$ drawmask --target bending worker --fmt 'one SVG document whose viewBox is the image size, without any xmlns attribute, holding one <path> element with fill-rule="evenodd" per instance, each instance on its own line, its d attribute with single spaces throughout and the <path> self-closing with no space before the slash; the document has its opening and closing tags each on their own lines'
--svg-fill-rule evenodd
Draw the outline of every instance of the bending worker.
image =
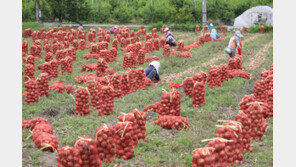
<svg viewBox="0 0 296 167">
<path fill-rule="evenodd" d="M 166 44 L 169 44 L 171 46 L 176 46 L 177 44 L 176 39 L 175 41 L 174 36 L 171 31 L 170 32 L 168 27 L 166 27 L 164 31 L 165 31 L 166 35 L 165 33 L 166 40 Z"/>
<path fill-rule="evenodd" d="M 230 40 L 227 48 L 224 49 L 225 53 L 229 54 L 229 55 L 232 59 L 236 54 L 236 49 L 237 47 L 241 49 L 242 49 L 240 45 L 241 39 L 243 36 L 239 30 L 238 29 L 235 33 L 235 34 Z"/>
<path fill-rule="evenodd" d="M 152 61 L 149 65 L 149 66 L 144 69 L 145 71 L 145 76 L 151 80 L 153 82 L 155 80 L 159 81 L 160 80 L 159 73 L 159 69 L 160 63 L 157 61 Z"/>
<path fill-rule="evenodd" d="M 211 34 L 211 39 L 214 40 L 214 39 L 218 39 L 221 37 L 219 36 L 218 35 L 216 31 L 216 29 L 212 29 L 211 32 L 210 36 Z"/>
</svg>

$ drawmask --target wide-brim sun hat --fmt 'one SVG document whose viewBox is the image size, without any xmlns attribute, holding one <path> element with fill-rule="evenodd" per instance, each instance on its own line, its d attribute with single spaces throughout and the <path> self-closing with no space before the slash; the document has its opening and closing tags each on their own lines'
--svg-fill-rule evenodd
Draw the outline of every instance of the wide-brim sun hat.
<svg viewBox="0 0 296 167">
<path fill-rule="evenodd" d="M 164 30 L 165 32 L 169 30 L 169 28 L 167 26 Z"/>
</svg>

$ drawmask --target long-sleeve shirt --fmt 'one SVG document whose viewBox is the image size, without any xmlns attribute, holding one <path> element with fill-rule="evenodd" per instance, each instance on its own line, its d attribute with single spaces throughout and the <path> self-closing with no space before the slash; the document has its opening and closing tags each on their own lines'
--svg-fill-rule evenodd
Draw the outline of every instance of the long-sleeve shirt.
<svg viewBox="0 0 296 167">
<path fill-rule="evenodd" d="M 149 74 L 152 70 L 157 69 L 152 65 L 150 65 L 144 69 L 145 71 L 145 76 L 149 75 Z M 156 71 L 155 79 L 158 81 L 160 80 L 159 75 Z"/>
<path fill-rule="evenodd" d="M 116 30 L 115 29 L 115 27 L 113 27 L 109 30 L 112 31 Z"/>
<path fill-rule="evenodd" d="M 231 50 L 237 49 L 236 48 L 237 46 L 240 47 L 239 43 L 240 41 L 238 37 L 234 36 L 230 39 L 228 46 Z"/>
<path fill-rule="evenodd" d="M 173 33 L 171 31 L 167 31 L 165 35 L 166 39 L 169 35 L 170 36 L 174 37 Z"/>
</svg>

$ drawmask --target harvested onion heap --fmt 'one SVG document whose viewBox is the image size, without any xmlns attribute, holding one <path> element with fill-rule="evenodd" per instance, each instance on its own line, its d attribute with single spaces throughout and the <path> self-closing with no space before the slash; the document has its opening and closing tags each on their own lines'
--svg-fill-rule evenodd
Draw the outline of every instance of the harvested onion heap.
<svg viewBox="0 0 296 167">
<path fill-rule="evenodd" d="M 162 106 L 161 102 L 156 102 L 152 104 L 150 104 L 145 106 L 143 110 L 144 112 L 151 111 L 159 112 L 161 110 Z"/>
<path fill-rule="evenodd" d="M 113 47 L 111 47 L 110 52 L 111 57 L 111 61 L 115 61 L 116 63 L 117 59 L 117 48 Z"/>
<path fill-rule="evenodd" d="M 200 106 L 205 104 L 205 96 L 206 84 L 203 82 L 195 82 L 192 90 L 192 102 L 193 108 L 197 107 L 201 107 Z"/>
<path fill-rule="evenodd" d="M 105 70 L 106 70 L 108 65 L 106 61 L 104 61 L 106 60 L 101 58 L 97 60 L 97 61 L 96 76 L 101 77 L 105 74 Z"/>
<path fill-rule="evenodd" d="M 132 158 L 133 156 L 134 151 L 133 144 L 133 137 L 134 129 L 132 125 L 132 122 L 119 122 L 114 126 L 115 134 L 113 138 L 113 141 L 116 145 L 116 157 L 119 158 L 126 160 Z"/>
<path fill-rule="evenodd" d="M 114 128 L 106 125 L 105 124 L 99 128 L 96 129 L 95 136 L 97 143 L 96 142 L 97 146 L 98 155 L 101 161 L 109 162 L 114 162 L 115 152 L 115 143 L 113 142 Z"/>
<path fill-rule="evenodd" d="M 29 129 L 33 130 L 37 124 L 41 123 L 44 124 L 50 124 L 47 120 L 41 117 L 36 117 L 30 120 L 23 120 L 22 123 L 22 128 L 25 129 Z"/>
<path fill-rule="evenodd" d="M 52 67 L 50 62 L 45 62 L 44 64 L 43 62 L 42 73 L 47 73 L 50 80 L 52 77 Z"/>
<path fill-rule="evenodd" d="M 71 74 L 72 72 L 73 74 L 73 65 L 72 67 L 73 63 L 73 58 L 68 56 L 67 58 L 66 56 L 67 66 L 67 72 Z"/>
<path fill-rule="evenodd" d="M 24 83 L 25 87 L 25 91 L 24 96 L 25 94 L 25 100 L 26 104 L 30 104 L 33 103 L 38 102 L 39 98 L 39 91 L 38 86 L 35 80 L 34 79 L 30 79 Z"/>
<path fill-rule="evenodd" d="M 164 48 L 164 47 L 166 44 L 166 38 L 165 37 L 161 37 L 159 38 L 160 40 L 159 44 L 160 42 L 160 48 Z"/>
<path fill-rule="evenodd" d="M 170 45 L 166 44 L 164 47 L 162 55 L 162 57 L 169 57 L 171 51 L 170 50 Z"/>
<path fill-rule="evenodd" d="M 67 59 L 64 58 L 60 60 L 61 70 L 61 75 L 63 75 L 66 71 L 67 73 L 68 65 Z"/>
<path fill-rule="evenodd" d="M 263 80 L 257 80 L 255 83 L 253 90 L 254 95 L 254 99 L 257 101 L 264 102 L 266 101 L 267 87 L 266 82 Z"/>
<path fill-rule="evenodd" d="M 266 112 L 267 117 L 273 117 L 273 89 L 269 90 L 267 92 L 267 104 L 269 109 L 267 113 Z"/>
<path fill-rule="evenodd" d="M 137 147 L 138 141 L 139 139 L 138 138 L 140 131 L 139 126 L 136 121 L 135 117 L 133 113 L 125 114 L 127 113 L 121 113 L 124 115 L 121 115 L 118 117 L 118 121 L 121 122 L 131 122 L 132 128 L 133 126 L 133 131 L 131 133 L 133 142 L 132 140 L 132 143 L 133 147 Z"/>
<path fill-rule="evenodd" d="M 117 73 L 115 74 L 111 77 L 110 76 L 110 81 L 112 86 L 114 89 L 114 97 L 117 98 L 121 97 L 122 95 L 122 85 L 121 81 L 122 75 Z"/>
<path fill-rule="evenodd" d="M 154 84 L 153 83 L 149 78 L 145 77 L 145 82 L 146 86 L 150 86 Z"/>
<path fill-rule="evenodd" d="M 209 166 L 210 167 L 214 166 L 215 163 L 214 162 L 215 158 L 213 154 L 213 152 L 214 148 L 206 147 L 204 148 L 200 148 L 193 151 L 192 163 L 192 167 L 205 167 Z"/>
<path fill-rule="evenodd" d="M 264 133 L 267 126 L 267 124 L 264 118 L 263 111 L 262 107 L 257 103 L 259 102 L 251 102 L 247 110 L 243 112 L 250 118 L 250 119 L 252 123 L 250 129 L 251 127 L 250 135 L 252 140 L 254 140 L 261 139 Z"/>
<path fill-rule="evenodd" d="M 112 43 L 112 47 L 116 48 L 117 50 L 118 48 L 118 40 L 116 39 L 114 39 Z"/>
<path fill-rule="evenodd" d="M 95 74 L 91 73 L 89 73 L 87 74 L 79 75 L 74 77 L 74 79 L 76 79 L 78 84 L 85 83 L 87 83 L 87 81 L 97 79 L 98 78 Z"/>
<path fill-rule="evenodd" d="M 209 148 L 214 148 L 211 150 L 213 150 L 212 154 L 214 155 L 214 162 L 213 164 L 217 165 L 215 166 L 228 167 L 229 165 L 228 160 L 230 155 L 227 153 L 231 151 L 230 149 L 229 151 L 229 147 L 226 147 L 226 144 L 232 142 L 231 140 L 227 140 L 222 138 L 213 138 L 214 139 L 210 139 L 209 143 L 205 146 Z M 202 140 L 204 141 L 208 141 L 207 138 L 206 140 Z"/>
<path fill-rule="evenodd" d="M 52 134 L 44 132 L 39 132 L 37 136 L 36 134 L 36 138 L 33 139 L 33 140 L 37 147 L 43 150 L 47 150 L 54 151 L 57 149 L 58 145 L 58 141 L 57 137 Z"/>
<path fill-rule="evenodd" d="M 121 82 L 121 86 L 122 84 L 121 89 L 122 92 L 121 97 L 122 97 L 128 94 L 129 94 L 131 87 L 131 81 L 130 77 L 127 72 L 125 72 L 121 74 L 121 80 L 120 78 Z"/>
<path fill-rule="evenodd" d="M 209 73 L 207 79 L 207 83 L 210 88 L 215 88 L 216 86 L 221 87 L 221 74 L 220 70 L 217 66 L 213 66 L 209 68 Z"/>
<path fill-rule="evenodd" d="M 49 77 L 47 73 L 43 73 L 38 76 L 37 77 L 37 83 L 40 95 L 40 97 L 44 96 L 48 97 L 49 95 Z"/>
<path fill-rule="evenodd" d="M 51 62 L 49 61 L 53 60 L 53 54 L 50 52 L 46 53 L 46 54 L 44 58 L 45 62 Z"/>
<path fill-rule="evenodd" d="M 104 59 L 105 59 L 106 62 L 109 63 L 113 60 L 112 59 L 111 52 L 108 50 L 101 50 L 100 53 L 100 57 Z"/>
<path fill-rule="evenodd" d="M 255 102 L 255 100 L 253 96 L 251 95 L 245 95 L 241 101 L 240 100 L 239 106 L 239 110 L 244 112 L 248 109 L 249 105 L 251 102 Z"/>
<path fill-rule="evenodd" d="M 242 133 L 239 137 L 239 139 L 243 146 L 245 152 L 246 151 L 252 151 L 251 146 L 251 140 L 250 131 L 251 131 L 250 127 L 252 123 L 250 119 L 247 115 L 242 112 L 239 113 L 235 115 L 234 121 L 239 122 L 241 123 Z"/>
<path fill-rule="evenodd" d="M 197 73 L 193 76 L 193 80 L 199 82 L 206 82 L 207 78 L 207 74 L 204 72 L 202 71 Z"/>
<path fill-rule="evenodd" d="M 89 103 L 89 97 L 88 90 L 85 88 L 80 88 L 76 90 L 75 97 L 75 111 L 76 115 L 83 116 L 81 115 L 86 115 L 90 114 Z"/>
<path fill-rule="evenodd" d="M 193 78 L 186 78 L 183 82 L 183 88 L 185 95 L 189 96 L 187 97 L 192 97 L 193 88 L 194 84 L 194 82 Z"/>
<path fill-rule="evenodd" d="M 155 124 L 167 129 L 174 129 L 178 130 L 187 129 L 188 125 L 189 126 L 187 118 L 181 117 L 183 116 L 166 115 L 158 115 L 158 119 L 154 121 Z"/>
<path fill-rule="evenodd" d="M 243 160 L 243 148 L 242 144 L 240 140 L 238 140 L 241 135 L 242 132 L 241 125 L 240 123 L 234 121 L 230 121 L 221 126 L 218 125 L 219 129 L 218 127 L 215 137 L 222 138 L 223 138 L 232 142 L 228 142 L 225 144 L 226 146 L 227 151 L 226 151 L 228 155 L 227 159 L 227 163 L 233 165 L 237 163 L 241 163 Z"/>
<path fill-rule="evenodd" d="M 101 161 L 98 154 L 97 147 L 97 141 L 87 136 L 85 137 L 81 137 L 77 140 L 76 141 L 74 146 L 79 152 L 82 162 L 82 166 L 86 166 L 101 167 Z"/>
<path fill-rule="evenodd" d="M 22 52 L 23 52 L 27 53 L 28 51 L 28 42 L 26 41 L 25 40 L 22 44 Z"/>
<path fill-rule="evenodd" d="M 63 82 L 56 81 L 52 83 L 49 87 L 49 89 L 53 90 L 53 92 L 61 93 L 65 92 L 69 93 L 67 94 L 74 92 L 75 88 L 75 86 L 71 85 L 67 85 L 63 84 Z"/>
<path fill-rule="evenodd" d="M 142 90 L 146 89 L 145 79 L 146 77 L 145 78 L 145 73 L 144 69 L 140 68 L 140 69 L 135 70 L 136 74 L 136 86 L 134 86 L 138 89 L 142 89 Z"/>
<path fill-rule="evenodd" d="M 31 79 L 33 79 L 34 81 L 35 77 L 35 70 L 34 65 L 30 64 L 26 64 L 24 70 L 25 77 L 25 81 L 27 81 Z"/>
<path fill-rule="evenodd" d="M 100 110 L 99 108 L 98 114 L 99 116 L 104 115 L 108 115 L 113 113 L 114 112 L 113 108 L 114 104 L 114 89 L 110 86 L 102 86 L 100 91 L 99 94 L 99 100 L 100 98 L 99 106 Z"/>
<path fill-rule="evenodd" d="M 71 147 L 66 146 L 58 149 L 58 159 L 57 157 L 58 165 L 56 166 L 61 167 L 74 167 L 72 166 L 78 167 L 82 167 L 82 160 L 78 149 Z"/>
</svg>

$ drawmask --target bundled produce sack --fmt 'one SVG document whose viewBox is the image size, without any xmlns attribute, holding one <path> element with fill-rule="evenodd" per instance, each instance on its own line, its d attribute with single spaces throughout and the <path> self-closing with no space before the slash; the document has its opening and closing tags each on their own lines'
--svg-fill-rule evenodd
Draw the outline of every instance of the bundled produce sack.
<svg viewBox="0 0 296 167">
<path fill-rule="evenodd" d="M 243 70 L 237 69 L 233 69 L 235 70 L 227 70 L 228 77 L 232 79 L 232 78 L 237 77 L 248 79 L 252 78 L 251 77 L 251 74 L 248 72 Z"/>
<path fill-rule="evenodd" d="M 71 147 L 66 146 L 58 149 L 58 156 L 57 160 L 58 162 L 57 166 L 60 167 L 82 167 L 82 160 L 78 149 Z"/>
<path fill-rule="evenodd" d="M 87 136 L 85 137 L 81 137 L 77 140 L 76 141 L 74 147 L 75 148 L 78 150 L 82 161 L 82 166 L 99 167 L 101 167 L 101 161 L 98 154 L 97 147 L 97 141 Z"/>
<path fill-rule="evenodd" d="M 170 46 L 171 45 L 166 44 L 164 47 L 162 55 L 162 57 L 169 57 L 170 53 L 171 53 Z"/>
<path fill-rule="evenodd" d="M 201 82 L 206 82 L 207 80 L 207 74 L 204 72 L 202 71 L 197 73 L 192 77 L 194 81 Z"/>
<path fill-rule="evenodd" d="M 36 117 L 30 120 L 23 120 L 22 123 L 22 128 L 25 129 L 29 129 L 33 130 L 37 124 L 50 124 L 47 120 L 41 117 Z"/>
<path fill-rule="evenodd" d="M 75 86 L 71 85 L 67 85 L 63 84 L 63 82 L 56 81 L 52 83 L 49 87 L 49 89 L 53 90 L 53 92 L 61 93 L 65 92 L 69 94 L 70 93 L 74 92 L 75 88 L 76 90 Z"/>
<path fill-rule="evenodd" d="M 32 79 L 30 79 L 24 83 L 25 89 L 24 96 L 25 94 L 25 100 L 26 104 L 31 104 L 39 101 L 39 92 L 38 85 L 36 81 Z"/>
<path fill-rule="evenodd" d="M 114 113 L 113 107 L 114 105 L 114 89 L 110 86 L 105 86 L 105 85 L 101 87 L 99 94 L 99 99 L 100 99 L 99 103 L 99 107 L 98 114 L 99 116 L 104 115 L 108 115 Z"/>
<path fill-rule="evenodd" d="M 250 118 L 245 114 L 241 111 L 239 113 L 235 115 L 234 121 L 242 123 L 241 124 L 242 133 L 241 136 L 240 135 L 239 139 L 243 146 L 244 151 L 252 151 L 251 146 L 251 135 L 250 137 L 251 129 L 251 125 L 252 123 Z"/>
<path fill-rule="evenodd" d="M 35 69 L 34 65 L 30 64 L 26 64 L 24 69 L 25 81 L 28 81 L 32 79 L 34 80 L 35 78 Z"/>
<path fill-rule="evenodd" d="M 228 81 L 229 77 L 228 71 L 227 70 L 228 66 L 225 64 L 221 64 L 223 65 L 217 66 L 220 68 L 221 82 Z"/>
<path fill-rule="evenodd" d="M 134 114 L 135 120 L 138 125 L 139 129 L 137 129 L 138 138 L 139 140 L 148 141 L 148 140 L 145 136 L 146 129 L 145 124 L 146 126 L 147 115 L 146 113 L 137 109 L 135 109 L 130 112 L 133 114 Z"/>
<path fill-rule="evenodd" d="M 140 129 L 138 123 L 136 121 L 135 117 L 133 113 L 125 114 L 127 113 L 121 113 L 123 114 L 119 116 L 118 119 L 119 122 L 131 122 L 132 128 L 133 126 L 133 131 L 131 133 L 133 142 L 132 140 L 132 143 L 133 147 L 136 147 L 138 143 L 138 138 L 140 131 Z"/>
<path fill-rule="evenodd" d="M 232 70 L 237 69 L 241 70 L 242 68 L 242 64 L 241 57 L 239 56 L 235 56 L 235 57 L 229 60 L 228 63 L 228 70 Z"/>
<path fill-rule="evenodd" d="M 178 130 L 187 129 L 188 125 L 189 126 L 187 118 L 181 116 L 167 115 L 158 115 L 158 119 L 154 121 L 155 124 L 167 129 L 176 129 Z"/>
<path fill-rule="evenodd" d="M 215 88 L 216 86 L 221 87 L 221 75 L 220 68 L 216 66 L 213 66 L 209 68 L 209 73 L 207 77 L 207 83 L 210 88 Z"/>
<path fill-rule="evenodd" d="M 108 65 L 106 61 L 104 61 L 106 60 L 101 58 L 97 60 L 96 77 L 97 75 L 97 77 L 101 77 L 105 74 L 105 70 L 106 70 Z"/>
<path fill-rule="evenodd" d="M 203 82 L 195 82 L 193 86 L 192 93 L 192 102 L 193 108 L 197 107 L 201 107 L 200 106 L 205 104 L 205 96 L 206 84 Z"/>
<path fill-rule="evenodd" d="M 267 117 L 273 117 L 273 89 L 269 90 L 267 92 L 267 104 L 269 109 L 267 113 L 266 114 Z"/>
<path fill-rule="evenodd" d="M 78 84 L 84 83 L 87 83 L 87 81 L 92 80 L 96 80 L 98 78 L 95 74 L 91 73 L 89 73 L 87 74 L 79 75 L 74 77 L 75 81 L 76 79 Z"/>
<path fill-rule="evenodd" d="M 206 139 L 202 141 L 204 142 L 209 141 L 206 147 L 212 148 L 213 152 L 212 153 L 214 157 L 214 163 L 216 166 L 227 167 L 231 164 L 228 163 L 228 159 L 232 158 L 231 157 L 231 155 L 227 154 L 231 152 L 231 151 L 227 145 L 229 143 L 233 142 L 232 140 L 228 140 L 223 138 L 216 138 L 218 137 L 211 139 Z"/>
<path fill-rule="evenodd" d="M 162 103 L 160 102 L 156 102 L 152 104 L 150 104 L 145 106 L 143 110 L 145 112 L 149 111 L 153 111 L 159 113 L 159 111 L 160 111 L 162 107 Z"/>
<path fill-rule="evenodd" d="M 89 94 L 87 89 L 85 88 L 79 88 L 76 90 L 75 97 L 75 111 L 76 115 L 81 116 L 90 114 L 89 105 Z"/>
<path fill-rule="evenodd" d="M 192 163 L 192 167 L 211 167 L 215 165 L 215 158 L 213 154 L 213 152 L 214 148 L 210 147 L 206 147 L 204 148 L 200 148 L 193 151 Z"/>
<path fill-rule="evenodd" d="M 40 97 L 44 96 L 48 97 L 49 95 L 49 77 L 47 73 L 43 73 L 37 76 L 37 81 L 36 81 L 38 86 L 39 92 Z"/>
<path fill-rule="evenodd" d="M 38 132 L 38 136 L 35 138 L 33 140 L 37 147 L 43 150 L 48 150 L 54 152 L 58 147 L 58 141 L 57 137 L 49 133 L 43 132 Z"/>
<path fill-rule="evenodd" d="M 53 127 L 48 123 L 45 122 L 41 123 L 35 124 L 37 125 L 33 128 L 32 133 L 32 138 L 34 142 L 38 137 L 40 135 L 39 133 L 43 132 L 51 134 L 53 134 Z"/>
<path fill-rule="evenodd" d="M 157 56 L 152 55 L 154 56 L 145 57 L 145 62 L 151 62 L 155 60 L 159 60 L 159 57 Z"/>
<path fill-rule="evenodd" d="M 104 124 L 104 125 L 99 128 L 97 128 L 95 134 L 95 138 L 97 142 L 97 147 L 98 155 L 101 161 L 104 161 L 110 163 L 110 162 L 114 162 L 115 152 L 115 143 L 113 142 L 113 138 L 114 132 L 115 134 L 114 128 Z"/>
<path fill-rule="evenodd" d="M 253 96 L 254 95 L 245 95 L 241 101 L 240 100 L 239 106 L 239 110 L 245 112 L 248 108 L 251 102 L 255 102 L 255 100 Z"/>
<path fill-rule="evenodd" d="M 159 115 L 169 115 L 180 116 L 181 110 L 181 96 L 180 92 L 176 89 L 173 89 L 169 92 L 164 92 L 161 97 L 161 101 L 162 107 L 160 111 L 159 110 Z"/>
<path fill-rule="evenodd" d="M 267 89 L 267 85 L 265 80 L 257 80 L 255 83 L 253 90 L 254 94 L 254 99 L 257 101 L 264 102 L 266 101 Z"/>
</svg>

